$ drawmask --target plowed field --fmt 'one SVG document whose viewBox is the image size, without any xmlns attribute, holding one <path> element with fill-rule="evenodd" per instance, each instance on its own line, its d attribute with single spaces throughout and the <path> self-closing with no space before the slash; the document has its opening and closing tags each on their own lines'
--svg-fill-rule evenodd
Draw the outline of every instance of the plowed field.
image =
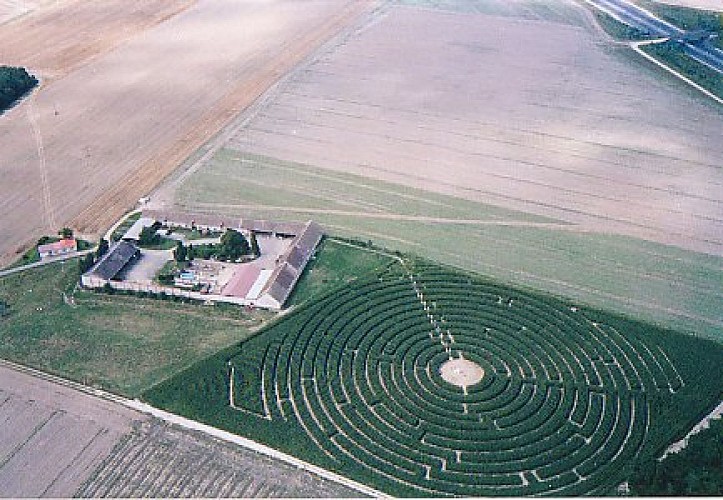
<svg viewBox="0 0 723 500">
<path fill-rule="evenodd" d="M 1 59 L 25 66 L 47 78 L 33 96 L 3 116 L 0 125 L 0 174 L 3 180 L 0 190 L 3 236 L 0 242 L 0 265 L 6 263 L 35 238 L 69 224 L 84 234 L 97 234 L 148 191 L 241 110 L 253 102 L 284 73 L 351 22 L 374 2 L 317 0 L 308 2 L 242 2 L 202 1 L 176 15 L 172 15 L 190 2 L 159 2 L 134 9 L 120 9 L 115 17 L 130 16 L 126 21 L 117 20 L 94 2 L 67 3 L 62 11 L 41 10 L 0 26 Z M 6 41 L 26 31 L 34 35 L 19 46 Z M 75 12 L 99 15 L 101 20 L 83 22 Z M 95 38 L 107 28 L 112 33 L 98 43 Z"/>
</svg>

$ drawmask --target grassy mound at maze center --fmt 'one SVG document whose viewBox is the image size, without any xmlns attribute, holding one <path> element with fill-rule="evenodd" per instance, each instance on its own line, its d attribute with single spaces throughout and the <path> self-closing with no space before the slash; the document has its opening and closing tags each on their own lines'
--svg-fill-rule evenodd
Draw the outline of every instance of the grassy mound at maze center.
<svg viewBox="0 0 723 500">
<path fill-rule="evenodd" d="M 212 357 L 145 393 L 145 399 L 158 406 L 247 436 L 398 496 L 573 494 L 604 493 L 626 479 L 636 461 L 657 455 L 721 397 L 717 382 L 723 375 L 723 349 L 719 345 L 567 303 L 555 298 L 502 285 L 424 261 L 410 261 L 358 280 L 298 309 L 256 337 Z M 465 389 L 444 382 L 438 368 L 451 357 L 463 357 L 483 367 L 485 375 L 480 383 Z M 229 389 L 232 378 L 234 407 L 230 406 Z"/>
</svg>

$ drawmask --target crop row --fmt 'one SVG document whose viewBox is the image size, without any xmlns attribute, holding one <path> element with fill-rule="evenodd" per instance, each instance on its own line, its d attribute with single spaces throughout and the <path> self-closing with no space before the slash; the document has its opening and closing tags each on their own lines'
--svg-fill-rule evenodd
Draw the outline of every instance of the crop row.
<svg viewBox="0 0 723 500">
<path fill-rule="evenodd" d="M 587 319 L 583 314 L 550 301 L 469 279 L 450 271 L 432 268 L 407 276 L 392 273 L 360 281 L 304 310 L 265 347 L 262 369 L 263 398 L 272 418 L 296 421 L 331 460 L 350 462 L 424 493 L 474 495 L 500 493 L 525 494 L 554 491 L 573 492 L 584 482 L 593 484 L 600 473 L 615 467 L 615 461 L 634 456 L 642 444 L 648 419 L 645 391 L 671 387 L 676 374 L 652 351 L 631 343 L 616 331 Z M 463 389 L 445 382 L 439 374 L 441 364 L 458 356 L 472 361 L 485 370 L 481 383 Z"/>
</svg>

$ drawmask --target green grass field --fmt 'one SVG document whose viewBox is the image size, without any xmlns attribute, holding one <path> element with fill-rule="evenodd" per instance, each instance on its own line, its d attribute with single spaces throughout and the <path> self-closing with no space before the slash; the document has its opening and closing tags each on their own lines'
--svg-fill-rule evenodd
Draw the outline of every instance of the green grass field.
<svg viewBox="0 0 723 500">
<path fill-rule="evenodd" d="M 634 238 L 581 232 L 570 226 L 527 214 L 359 177 L 222 149 L 208 164 L 179 187 L 176 203 L 184 209 L 240 216 L 295 220 L 314 219 L 321 223 L 331 234 L 373 241 L 376 245 L 412 253 L 486 275 L 510 284 L 530 286 L 600 308 L 619 312 L 667 327 L 723 341 L 723 299 L 720 288 L 723 277 L 723 260 L 719 257 L 691 252 Z"/>
<path fill-rule="evenodd" d="M 73 260 L 49 265 L 0 278 L 0 304 L 8 304 L 0 320 L 0 357 L 132 397 L 199 360 L 249 337 L 263 324 L 273 321 L 278 315 L 260 310 L 250 313 L 237 306 L 226 304 L 207 306 L 197 303 L 185 304 L 132 296 L 102 294 L 76 289 L 78 277 L 78 261 Z M 309 272 L 304 274 L 291 299 L 291 304 L 298 304 L 390 262 L 388 257 L 355 248 L 342 242 L 324 241 L 318 254 L 324 258 L 311 264 Z"/>
<path fill-rule="evenodd" d="M 179 304 L 135 297 L 113 296 L 74 290 L 78 275 L 77 261 L 73 260 L 41 267 L 0 279 L 0 299 L 8 304 L 9 314 L 0 320 L 0 357 L 125 395 L 134 397 L 150 386 L 204 357 L 247 338 L 265 317 L 261 315 L 249 316 L 236 309 L 228 310 L 199 305 Z M 74 305 L 63 296 L 74 299 Z"/>
<path fill-rule="evenodd" d="M 415 258 L 407 258 L 315 296 L 253 338 L 218 353 L 144 393 L 143 398 L 158 407 L 244 435 L 370 485 L 395 496 L 566 495 L 607 494 L 632 474 L 637 464 L 648 463 L 720 400 L 723 371 L 723 346 L 634 321 L 526 289 L 522 289 Z M 463 388 L 445 382 L 439 368 L 451 358 L 470 360 L 485 371 L 480 383 Z"/>
<path fill-rule="evenodd" d="M 320 244 L 317 251 L 317 257 L 308 264 L 301 278 L 297 283 L 288 301 L 287 306 L 299 305 L 323 295 L 327 291 L 351 282 L 360 276 L 384 267 L 394 262 L 390 257 L 344 241 L 326 238 Z"/>
</svg>

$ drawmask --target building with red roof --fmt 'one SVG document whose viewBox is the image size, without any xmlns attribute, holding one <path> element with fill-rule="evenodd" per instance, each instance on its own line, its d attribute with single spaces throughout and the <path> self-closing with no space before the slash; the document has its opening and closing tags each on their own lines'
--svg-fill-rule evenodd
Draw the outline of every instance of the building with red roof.
<svg viewBox="0 0 723 500">
<path fill-rule="evenodd" d="M 62 239 L 56 242 L 38 246 L 38 252 L 41 259 L 69 254 L 77 251 L 77 241 L 73 238 L 68 239 Z"/>
</svg>

